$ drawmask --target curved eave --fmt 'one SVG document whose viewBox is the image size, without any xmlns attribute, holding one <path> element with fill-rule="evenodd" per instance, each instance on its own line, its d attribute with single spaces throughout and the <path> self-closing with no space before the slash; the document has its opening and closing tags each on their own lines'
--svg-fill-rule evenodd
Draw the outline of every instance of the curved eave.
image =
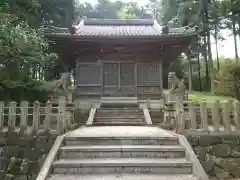
<svg viewBox="0 0 240 180">
<path fill-rule="evenodd" d="M 55 33 L 57 34 L 45 34 L 45 37 L 48 39 L 55 41 L 64 41 L 64 40 L 76 42 L 91 42 L 98 41 L 96 42 L 105 41 L 111 41 L 115 40 L 122 41 L 130 41 L 128 40 L 135 41 L 143 41 L 147 42 L 154 41 L 154 42 L 159 41 L 168 41 L 172 39 L 191 39 L 195 37 L 197 37 L 197 33 L 178 34 L 169 34 L 163 35 L 165 34 L 154 36 L 83 36 L 67 34 L 59 34 Z"/>
</svg>

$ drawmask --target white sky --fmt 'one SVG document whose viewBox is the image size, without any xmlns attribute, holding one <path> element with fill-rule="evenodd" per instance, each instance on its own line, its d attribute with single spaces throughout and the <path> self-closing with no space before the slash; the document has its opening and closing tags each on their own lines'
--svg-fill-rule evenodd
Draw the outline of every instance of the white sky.
<svg viewBox="0 0 240 180">
<path fill-rule="evenodd" d="M 223 30 L 219 33 L 221 33 L 225 40 L 220 42 L 219 43 L 218 48 L 219 56 L 221 56 L 229 58 L 233 58 L 235 56 L 234 45 L 233 36 L 229 36 L 229 34 L 231 34 L 231 32 L 226 30 Z M 147 3 L 147 0 L 122 0 L 120 1 L 127 2 L 136 2 L 141 6 Z M 217 57 L 216 56 L 216 49 L 214 40 L 212 37 L 212 50 L 213 58 Z M 77 1 L 83 2 L 87 2 L 91 3 L 96 4 L 97 0 L 79 0 Z M 237 39 L 238 45 L 238 50 L 240 54 L 240 42 L 239 38 Z M 113 1 L 115 0 L 111 0 L 109 1 Z"/>
</svg>

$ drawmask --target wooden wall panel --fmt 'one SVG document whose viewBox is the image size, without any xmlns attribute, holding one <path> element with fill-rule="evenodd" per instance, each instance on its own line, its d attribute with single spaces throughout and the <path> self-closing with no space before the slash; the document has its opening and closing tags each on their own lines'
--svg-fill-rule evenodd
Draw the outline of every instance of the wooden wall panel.
<svg viewBox="0 0 240 180">
<path fill-rule="evenodd" d="M 101 67 L 99 63 L 77 63 L 76 68 L 76 75 L 77 73 L 76 84 L 78 86 L 94 86 L 98 85 L 101 86 Z"/>
<path fill-rule="evenodd" d="M 160 87 L 161 85 L 161 64 L 159 63 L 138 63 L 137 72 L 138 70 L 137 76 L 138 74 L 138 86 L 156 86 Z"/>
<path fill-rule="evenodd" d="M 88 62 L 78 62 L 76 66 L 76 72 L 77 76 L 76 80 L 77 90 L 77 94 L 102 95 L 123 96 L 148 95 L 160 95 L 162 91 L 162 72 L 161 63 L 148 63 L 136 61 L 127 62 L 123 61 L 108 61 L 100 60 L 102 61 Z"/>
</svg>

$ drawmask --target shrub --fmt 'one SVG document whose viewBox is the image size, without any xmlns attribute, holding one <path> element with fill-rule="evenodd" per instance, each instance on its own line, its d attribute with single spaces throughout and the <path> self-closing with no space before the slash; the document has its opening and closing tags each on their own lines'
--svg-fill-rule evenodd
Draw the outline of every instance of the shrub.
<svg viewBox="0 0 240 180">
<path fill-rule="evenodd" d="M 235 97 L 239 100 L 240 100 L 240 63 L 234 60 L 230 60 L 226 61 L 221 64 L 221 68 L 219 72 L 216 75 L 216 93 Z"/>
</svg>

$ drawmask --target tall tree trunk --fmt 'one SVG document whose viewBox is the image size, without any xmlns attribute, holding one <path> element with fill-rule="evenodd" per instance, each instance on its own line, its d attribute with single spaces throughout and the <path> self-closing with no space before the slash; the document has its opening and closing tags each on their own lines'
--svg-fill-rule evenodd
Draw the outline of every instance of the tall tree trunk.
<svg viewBox="0 0 240 180">
<path fill-rule="evenodd" d="M 206 15 L 206 20 L 205 24 L 206 28 L 205 31 L 206 29 L 207 40 L 207 44 L 208 48 L 207 49 L 208 55 L 209 69 L 210 75 L 211 89 L 211 93 L 213 94 L 215 93 L 214 80 L 214 72 L 213 61 L 211 49 L 211 45 L 210 32 L 209 20 L 208 5 L 210 4 L 210 0 L 208 0 L 206 6 L 206 10 L 205 17 Z"/>
<path fill-rule="evenodd" d="M 207 37 L 208 51 L 208 55 L 209 69 L 210 75 L 211 89 L 211 93 L 213 94 L 215 93 L 215 89 L 214 85 L 215 87 L 214 81 L 215 77 L 214 73 L 215 74 L 214 70 L 213 61 L 211 49 L 211 44 L 210 35 L 210 31 L 208 31 L 207 34 L 208 34 Z"/>
<path fill-rule="evenodd" d="M 205 68 L 205 76 L 206 84 L 209 88 L 210 87 L 209 74 L 208 57 L 207 59 L 207 40 L 205 35 L 203 39 L 204 43 L 204 54 Z"/>
<path fill-rule="evenodd" d="M 206 80 L 205 86 L 207 86 L 207 90 L 209 90 L 208 87 L 210 87 L 209 74 L 209 67 L 207 55 L 207 33 L 206 33 L 208 29 L 208 25 L 207 27 L 208 21 L 207 23 L 208 17 L 207 19 L 208 13 L 208 0 L 203 0 L 202 3 L 203 3 L 202 14 L 202 22 L 204 35 L 203 36 L 204 50 L 203 52 L 205 64 L 205 79 L 206 77 L 205 82 Z"/>
<path fill-rule="evenodd" d="M 237 39 L 236 24 L 236 22 L 235 13 L 232 13 L 232 24 L 233 22 L 232 28 L 233 32 L 234 42 L 235 55 L 235 59 L 238 60 L 239 58 L 238 54 Z"/>
<path fill-rule="evenodd" d="M 197 57 L 198 67 L 198 73 L 199 85 L 199 89 L 201 93 L 202 91 L 202 86 L 201 78 L 201 74 L 200 70 L 201 72 L 200 61 L 200 57 L 199 52 Z"/>
<path fill-rule="evenodd" d="M 218 45 L 218 35 L 217 28 L 215 25 L 215 38 L 214 36 L 215 40 L 215 43 L 216 53 L 217 67 L 217 71 L 219 71 L 220 67 L 219 58 Z"/>
</svg>

